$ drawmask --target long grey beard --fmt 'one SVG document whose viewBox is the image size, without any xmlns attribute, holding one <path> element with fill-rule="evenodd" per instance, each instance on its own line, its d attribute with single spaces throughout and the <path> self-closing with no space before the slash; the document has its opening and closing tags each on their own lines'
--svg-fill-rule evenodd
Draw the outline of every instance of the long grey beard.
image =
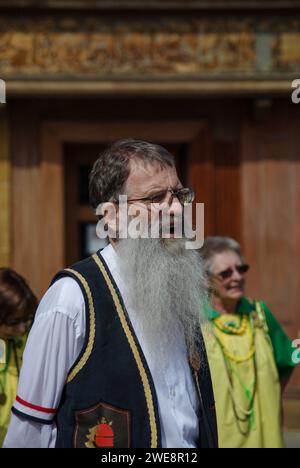
<svg viewBox="0 0 300 468">
<path fill-rule="evenodd" d="M 120 271 L 126 286 L 128 303 L 135 311 L 140 330 L 153 359 L 162 363 L 162 369 L 172 353 L 172 349 L 179 344 L 183 337 L 186 344 L 186 350 L 189 355 L 194 355 L 199 348 L 199 329 L 206 321 L 204 311 L 204 305 L 207 298 L 207 284 L 202 261 L 198 252 L 191 250 L 186 250 L 182 239 L 163 240 L 151 239 L 125 239 L 120 241 L 117 247 L 120 265 Z"/>
</svg>

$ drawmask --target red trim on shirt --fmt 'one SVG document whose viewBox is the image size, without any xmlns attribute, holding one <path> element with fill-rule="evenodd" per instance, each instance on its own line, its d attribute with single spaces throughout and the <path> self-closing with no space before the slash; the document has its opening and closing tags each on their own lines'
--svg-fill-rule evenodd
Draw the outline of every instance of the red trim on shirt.
<svg viewBox="0 0 300 468">
<path fill-rule="evenodd" d="M 37 411 L 50 414 L 54 414 L 58 411 L 56 409 L 46 408 L 40 406 L 34 405 L 30 403 L 25 401 L 18 396 L 17 395 L 16 400 L 17 402 L 24 406 Z"/>
</svg>

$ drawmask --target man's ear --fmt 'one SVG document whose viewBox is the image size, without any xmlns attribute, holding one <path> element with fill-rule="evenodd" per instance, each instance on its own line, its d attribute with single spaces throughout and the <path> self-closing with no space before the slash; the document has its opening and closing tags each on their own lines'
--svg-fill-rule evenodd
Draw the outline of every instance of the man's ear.
<svg viewBox="0 0 300 468">
<path fill-rule="evenodd" d="M 96 214 L 101 220 L 101 226 L 106 232 L 109 238 L 116 239 L 117 235 L 118 227 L 117 229 L 118 221 L 118 208 L 116 204 L 111 202 L 106 202 L 99 205 L 96 210 Z M 99 227 L 99 222 L 98 225 Z"/>
</svg>

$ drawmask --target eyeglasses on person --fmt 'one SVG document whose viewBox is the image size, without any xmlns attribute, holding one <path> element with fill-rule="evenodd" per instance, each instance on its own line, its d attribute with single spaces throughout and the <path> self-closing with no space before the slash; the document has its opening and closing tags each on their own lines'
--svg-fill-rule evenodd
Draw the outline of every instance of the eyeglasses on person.
<svg viewBox="0 0 300 468">
<path fill-rule="evenodd" d="M 195 198 L 195 194 L 193 190 L 189 188 L 180 188 L 174 190 L 170 188 L 169 189 L 159 192 L 149 196 L 140 198 L 132 199 L 127 199 L 127 203 L 137 202 L 153 203 L 159 204 L 165 202 L 167 197 L 168 193 L 171 194 L 170 200 L 168 200 L 169 204 L 172 204 L 174 198 L 177 198 L 180 203 L 184 206 L 189 204 L 193 202 Z M 114 203 L 119 203 L 119 200 L 114 200 Z"/>
<path fill-rule="evenodd" d="M 227 269 L 215 274 L 215 276 L 217 276 L 224 280 L 228 279 L 232 277 L 235 271 L 236 271 L 241 275 L 247 273 L 250 267 L 248 264 L 241 264 L 243 265 L 238 265 L 233 268 L 230 267 L 228 268 Z"/>
</svg>

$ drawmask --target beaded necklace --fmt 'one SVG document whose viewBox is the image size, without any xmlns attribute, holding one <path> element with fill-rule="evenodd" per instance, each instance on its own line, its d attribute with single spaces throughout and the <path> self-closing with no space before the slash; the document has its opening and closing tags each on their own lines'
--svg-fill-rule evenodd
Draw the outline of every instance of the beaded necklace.
<svg viewBox="0 0 300 468">
<path fill-rule="evenodd" d="M 240 327 L 236 328 L 235 324 L 229 324 L 227 325 L 222 322 L 221 317 L 214 320 L 213 323 L 219 332 L 220 333 L 215 332 L 216 340 L 220 347 L 223 355 L 229 384 L 229 391 L 232 403 L 233 410 L 235 415 L 239 432 L 246 437 L 253 427 L 255 422 L 254 405 L 257 388 L 257 368 L 255 346 L 255 329 L 252 317 L 242 316 L 240 323 Z M 236 356 L 227 349 L 223 340 L 221 333 L 239 336 L 247 333 L 250 339 L 250 348 L 248 353 L 244 356 Z M 253 367 L 254 379 L 249 389 L 244 383 L 238 372 L 232 364 L 233 363 L 239 364 L 249 361 L 251 358 L 253 362 Z M 248 407 L 246 409 L 241 407 L 236 401 L 234 393 L 233 374 L 235 374 L 239 383 L 240 384 L 249 403 Z M 242 428 L 240 424 L 247 424 L 246 429 Z M 244 324 L 246 320 L 246 327 Z"/>
<path fill-rule="evenodd" d="M 223 354 L 231 361 L 238 363 L 242 363 L 250 360 L 254 356 L 255 352 L 255 348 L 254 335 L 251 331 L 251 327 L 249 327 L 248 316 L 244 316 L 241 321 L 241 325 L 238 329 L 234 328 L 234 325 L 227 325 L 223 323 L 221 327 L 220 320 L 216 326 L 216 327 L 220 333 L 214 333 L 222 349 Z M 226 346 L 221 333 L 239 336 L 248 335 L 250 343 L 250 347 L 248 352 L 243 356 L 237 356 L 232 353 Z M 232 328 L 231 332 L 227 331 Z M 244 330 L 242 334 L 240 330 Z M 243 324 L 246 323 L 246 325 Z"/>
<path fill-rule="evenodd" d="M 248 322 L 248 317 L 247 315 L 243 315 L 240 319 L 240 325 L 238 328 L 235 323 L 231 323 L 227 324 L 222 321 L 222 317 L 219 317 L 214 320 L 214 324 L 218 329 L 224 333 L 232 335 L 243 335 L 245 332 L 247 328 Z"/>
</svg>

